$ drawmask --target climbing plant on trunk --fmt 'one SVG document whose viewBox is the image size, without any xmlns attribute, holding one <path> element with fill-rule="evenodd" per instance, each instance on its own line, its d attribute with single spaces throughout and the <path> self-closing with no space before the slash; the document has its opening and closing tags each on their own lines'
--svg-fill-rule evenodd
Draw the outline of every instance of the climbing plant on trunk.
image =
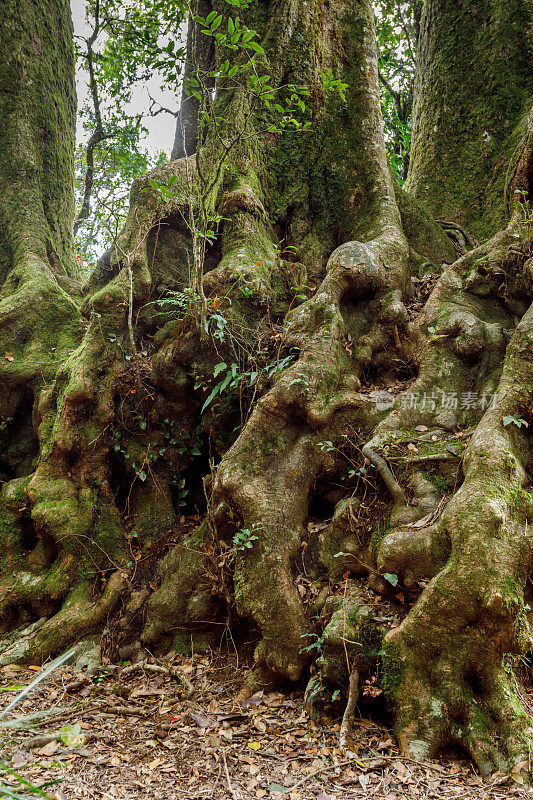
<svg viewBox="0 0 533 800">
<path fill-rule="evenodd" d="M 375 673 L 396 717 L 399 742 L 411 757 L 425 759 L 450 740 L 465 746 L 482 770 L 526 768 L 531 724 L 519 700 L 509 658 L 528 653 L 532 514 L 530 425 L 533 417 L 531 223 L 527 197 L 532 185 L 530 3 L 469 2 L 460 9 L 445 0 L 427 0 L 421 17 L 413 151 L 406 192 L 396 184 L 386 159 L 372 6 L 369 0 L 324 4 L 314 0 L 201 7 L 204 20 L 215 10 L 225 31 L 236 17 L 257 33 L 259 67 L 277 97 L 295 86 L 308 87 L 306 131 L 278 130 L 269 107 L 251 107 L 246 86 L 229 84 L 220 40 L 208 53 L 214 86 L 210 99 L 218 119 L 246 121 L 250 131 L 227 154 L 212 186 L 211 205 L 220 226 L 205 248 L 202 281 L 208 337 L 202 341 L 189 302 L 191 178 L 211 165 L 195 153 L 194 115 L 182 122 L 172 161 L 133 182 L 126 226 L 81 290 L 71 256 L 73 123 L 74 119 L 70 21 L 64 1 L 11 3 L 0 22 L 0 49 L 9 56 L 0 75 L 2 161 L 0 334 L 5 361 L 0 399 L 2 450 L 0 606 L 4 633 L 0 662 L 45 658 L 100 628 L 134 589 L 124 611 L 127 628 L 145 599 L 140 639 L 158 651 L 219 640 L 220 623 L 248 630 L 258 641 L 247 690 L 308 678 L 310 663 L 320 651 L 307 695 L 313 701 L 334 687 L 350 687 L 350 709 L 360 680 Z M 134 555 L 163 550 L 178 535 L 185 502 L 202 512 L 197 530 L 183 534 L 161 563 L 158 586 L 140 586 Z M 480 18 L 478 61 L 467 62 L 473 80 L 466 87 L 464 28 Z M 391 627 L 367 603 L 372 590 L 394 602 L 401 620 Z M 204 140 L 216 155 L 219 131 L 210 126 Z M 347 85 L 345 97 L 326 90 L 335 79 Z"/>
</svg>

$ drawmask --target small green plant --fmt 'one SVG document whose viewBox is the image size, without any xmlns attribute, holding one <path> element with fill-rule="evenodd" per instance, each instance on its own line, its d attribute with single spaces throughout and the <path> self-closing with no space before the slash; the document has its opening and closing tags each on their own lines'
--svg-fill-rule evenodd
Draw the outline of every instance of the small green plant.
<svg viewBox="0 0 533 800">
<path fill-rule="evenodd" d="M 512 424 L 520 428 L 523 426 L 528 427 L 528 422 L 519 416 L 516 412 L 514 415 L 504 416 L 502 420 L 504 426 L 506 427 Z"/>
<path fill-rule="evenodd" d="M 187 496 L 189 495 L 189 491 L 186 487 L 186 482 L 184 478 L 174 477 L 170 482 L 171 486 L 175 487 L 176 497 L 176 504 L 179 509 L 186 507 L 187 503 Z"/>
<path fill-rule="evenodd" d="M 191 287 L 187 287 L 180 291 L 175 291 L 169 290 L 164 297 L 160 298 L 156 303 L 158 307 L 162 309 L 158 314 L 164 314 L 170 312 L 176 313 L 180 318 L 186 315 L 194 299 Z M 158 186 L 162 192 L 163 185 Z"/>
<path fill-rule="evenodd" d="M 300 638 L 310 638 L 314 640 L 310 644 L 305 646 L 300 649 L 300 653 L 317 651 L 315 652 L 321 653 L 323 649 L 324 641 L 325 641 L 323 635 L 319 635 L 315 633 L 310 633 L 306 634 L 302 634 Z"/>
<path fill-rule="evenodd" d="M 260 528 L 260 523 L 253 523 L 250 528 L 241 528 L 234 536 L 232 541 L 233 543 L 233 548 L 234 552 L 241 551 L 248 549 L 252 549 L 254 542 L 258 540 L 258 536 L 257 533 Z"/>
<path fill-rule="evenodd" d="M 434 326 L 430 326 L 429 328 L 428 326 L 428 333 L 430 334 L 429 341 L 430 343 L 441 339 L 446 338 L 446 334 L 439 334 L 438 335 L 437 330 Z"/>
<path fill-rule="evenodd" d="M 288 389 L 294 385 L 300 386 L 303 388 L 309 388 L 309 382 L 308 378 L 304 375 L 300 373 L 295 373 L 295 377 L 290 380 L 288 384 Z"/>
<path fill-rule="evenodd" d="M 345 93 L 348 87 L 348 84 L 342 83 L 339 79 L 335 79 L 333 71 L 330 67 L 327 73 L 321 72 L 321 75 L 323 87 L 326 91 L 332 91 L 338 93 L 344 103 L 346 102 Z"/>
<path fill-rule="evenodd" d="M 335 452 L 337 449 L 333 443 L 334 442 L 327 440 L 323 440 L 325 441 L 320 442 L 318 446 L 320 450 L 327 452 Z"/>
<path fill-rule="evenodd" d="M 398 585 L 399 579 L 397 575 L 395 574 L 390 573 L 386 573 L 382 576 L 386 581 L 394 587 Z"/>
<path fill-rule="evenodd" d="M 239 293 L 245 297 L 245 298 L 249 298 L 253 296 L 253 289 L 249 286 L 247 284 L 243 284 L 238 287 Z"/>
<path fill-rule="evenodd" d="M 225 362 L 221 362 L 214 367 L 213 378 L 222 378 L 211 390 L 202 407 L 202 413 L 210 406 L 217 397 L 229 400 L 233 397 L 243 393 L 246 389 L 250 390 L 258 384 L 261 379 L 270 379 L 277 373 L 282 371 L 292 364 L 297 357 L 294 352 L 284 358 L 270 361 L 262 368 L 255 364 L 249 370 L 243 370 L 235 361 L 229 365 Z M 197 379 L 195 388 L 208 386 L 205 382 Z"/>
</svg>

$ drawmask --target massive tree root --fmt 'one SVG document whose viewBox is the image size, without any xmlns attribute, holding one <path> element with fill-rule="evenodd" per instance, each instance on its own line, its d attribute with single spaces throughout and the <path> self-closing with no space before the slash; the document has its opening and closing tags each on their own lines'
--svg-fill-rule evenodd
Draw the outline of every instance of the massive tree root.
<svg viewBox="0 0 533 800">
<path fill-rule="evenodd" d="M 430 756 L 447 741 L 458 742 L 470 751 L 485 774 L 493 768 L 505 771 L 527 758 L 531 725 L 517 697 L 504 660 L 506 654 L 524 655 L 531 647 L 531 636 L 524 609 L 524 586 L 531 572 L 531 516 L 533 508 L 527 469 L 530 459 L 527 429 L 502 422 L 507 417 L 531 421 L 531 329 L 532 313 L 530 308 L 519 323 L 507 350 L 496 409 L 489 409 L 478 426 L 465 453 L 465 482 L 447 507 L 441 522 L 450 538 L 453 550 L 445 568 L 434 578 L 403 625 L 387 636 L 386 667 L 390 672 L 391 690 L 398 703 L 398 728 L 401 744 L 418 758 Z"/>
<path fill-rule="evenodd" d="M 15 621 L 49 618 L 19 644 L 16 640 L 2 655 L 2 661 L 44 659 L 78 639 L 99 629 L 128 587 L 128 563 L 131 559 L 131 534 L 144 545 L 168 531 L 176 521 L 168 484 L 187 462 L 190 452 L 167 442 L 178 442 L 180 432 L 190 436 L 190 412 L 183 414 L 188 395 L 179 375 L 166 381 L 165 392 L 154 409 L 147 402 L 155 390 L 146 378 L 147 353 L 133 348 L 128 318 L 148 299 L 152 280 L 158 281 L 157 269 L 152 275 L 153 255 L 148 237 L 163 215 L 154 197 L 145 198 L 142 184 L 134 188 L 129 222 L 112 257 L 99 265 L 80 309 L 72 302 L 78 340 L 68 354 L 57 346 L 51 348 L 50 361 L 57 352 L 64 361 L 49 386 L 43 385 L 43 372 L 33 372 L 34 406 L 24 409 L 33 418 L 26 436 L 33 436 L 41 456 L 34 472 L 7 481 L 2 488 L 4 556 L 9 567 L 0 582 L 0 612 L 8 629 Z M 20 427 L 28 421 L 16 412 L 20 395 L 12 389 L 20 377 L 19 354 L 13 355 L 13 377 L 8 370 L 5 414 L 12 421 L 4 426 L 12 438 L 23 435 Z M 170 165 L 158 177 L 183 176 L 184 163 Z M 28 467 L 27 459 L 14 460 L 12 469 Z M 62 313 L 55 305 L 48 304 L 46 314 Z M 177 380 L 179 398 L 178 407 L 172 393 Z M 176 276 L 168 275 L 169 285 L 179 287 Z M 160 511 L 150 513 L 155 494 Z M 13 305 L 17 298 L 12 292 L 5 301 Z M 24 353 L 20 360 L 27 370 L 28 359 Z M 181 417 L 181 426 L 168 422 Z M 48 280 L 45 269 L 40 282 Z M 55 285 L 55 296 L 63 297 Z M 28 381 L 21 383 L 28 392 Z"/>
<path fill-rule="evenodd" d="M 470 752 L 484 774 L 494 768 L 506 771 L 527 758 L 531 725 L 517 696 L 507 654 L 524 655 L 531 647 L 530 632 L 524 609 L 524 588 L 531 571 L 531 536 L 529 530 L 532 506 L 528 425 L 531 420 L 531 307 L 523 316 L 505 350 L 504 364 L 495 397 L 473 434 L 463 456 L 464 483 L 443 510 L 432 535 L 423 538 L 428 551 L 424 559 L 420 536 L 414 545 L 415 570 L 408 554 L 412 541 L 406 531 L 391 532 L 382 542 L 378 563 L 383 571 L 394 569 L 412 579 L 433 578 L 404 622 L 386 636 L 383 679 L 397 710 L 397 730 L 403 749 L 417 758 L 431 757 L 443 743 L 457 742 Z M 518 228 L 494 240 L 480 259 L 486 269 L 486 253 L 493 257 L 493 273 L 499 274 L 504 262 L 514 260 L 518 275 L 525 256 L 519 257 L 513 244 L 501 259 Z M 466 350 L 464 340 L 460 350 L 473 357 L 474 338 Z M 441 562 L 431 557 L 431 549 L 439 551 Z M 398 549 L 402 549 L 402 562 L 397 559 Z M 480 350 L 476 362 L 484 364 Z"/>
</svg>

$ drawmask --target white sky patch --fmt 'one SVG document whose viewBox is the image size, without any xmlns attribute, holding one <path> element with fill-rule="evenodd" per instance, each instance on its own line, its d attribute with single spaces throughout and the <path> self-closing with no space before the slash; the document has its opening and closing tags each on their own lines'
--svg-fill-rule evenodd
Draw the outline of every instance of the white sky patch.
<svg viewBox="0 0 533 800">
<path fill-rule="evenodd" d="M 143 124 L 148 130 L 148 135 L 141 140 L 141 146 L 146 148 L 150 153 L 155 154 L 163 151 L 169 154 L 172 148 L 175 130 L 175 119 L 171 114 L 162 113 L 154 117 L 144 117 Z M 176 93 L 161 88 L 156 76 L 143 85 L 136 86 L 133 91 L 132 98 L 126 109 L 127 113 L 133 116 L 148 110 L 149 104 L 149 95 L 160 104 L 174 111 L 177 109 Z M 91 34 L 91 27 L 87 25 L 85 18 L 86 0 L 71 0 L 71 7 L 75 34 L 87 37 Z M 77 78 L 78 107 L 80 108 L 88 99 L 87 74 L 78 69 Z M 77 143 L 87 140 L 87 136 L 78 118 L 77 131 Z"/>
</svg>

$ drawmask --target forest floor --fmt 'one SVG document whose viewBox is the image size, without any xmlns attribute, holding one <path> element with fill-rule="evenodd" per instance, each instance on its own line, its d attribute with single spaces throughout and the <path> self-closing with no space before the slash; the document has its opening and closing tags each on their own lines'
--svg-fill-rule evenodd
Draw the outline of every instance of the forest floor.
<svg viewBox="0 0 533 800">
<path fill-rule="evenodd" d="M 216 800 L 280 800 L 341 800 L 368 797 L 387 800 L 435 798 L 477 800 L 488 798 L 532 797 L 530 790 L 499 774 L 483 781 L 470 761 L 451 750 L 430 764 L 417 764 L 399 756 L 387 718 L 357 718 L 353 736 L 354 758 L 346 759 L 338 748 L 340 718 L 311 720 L 304 710 L 302 692 L 280 693 L 258 693 L 243 704 L 236 702 L 246 669 L 235 653 L 217 653 L 188 657 L 176 655 L 156 663 L 168 667 L 173 674 L 155 674 L 140 668 L 130 673 L 124 665 L 107 665 L 91 676 L 62 667 L 37 686 L 3 721 L 34 717 L 32 726 L 4 728 L 1 758 L 20 777 L 4 772 L 3 783 L 18 796 L 29 796 L 19 777 L 36 785 L 48 784 L 46 792 L 57 800 L 138 798 L 142 800 L 184 800 L 188 798 L 212 798 Z M 36 670 L 9 666 L 0 671 L 0 700 L 4 706 L 35 677 Z M 189 699 L 177 675 L 187 678 L 195 689 Z"/>
</svg>

